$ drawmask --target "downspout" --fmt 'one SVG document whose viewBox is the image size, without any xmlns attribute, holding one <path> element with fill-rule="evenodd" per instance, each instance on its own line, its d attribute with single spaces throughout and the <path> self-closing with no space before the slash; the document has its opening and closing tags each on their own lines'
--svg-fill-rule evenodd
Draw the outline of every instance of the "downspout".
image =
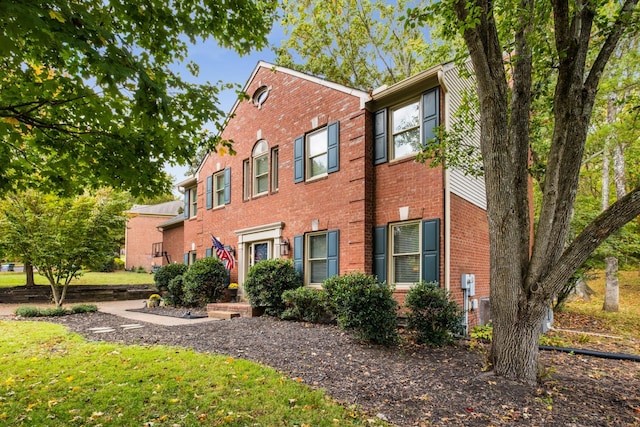
<svg viewBox="0 0 640 427">
<path fill-rule="evenodd" d="M 444 202 L 443 207 L 444 239 L 444 287 L 449 293 L 450 289 L 451 266 L 450 245 L 451 240 L 450 187 L 450 181 L 449 170 L 443 166 L 443 198 Z M 444 105 L 440 115 L 441 125 L 444 123 L 445 129 L 449 131 L 448 108 L 449 99 L 448 92 L 445 82 L 445 76 L 442 67 L 438 72 L 438 81 L 442 92 L 442 96 L 444 100 Z M 467 311 L 465 308 L 465 325 L 468 324 L 467 315 Z"/>
</svg>

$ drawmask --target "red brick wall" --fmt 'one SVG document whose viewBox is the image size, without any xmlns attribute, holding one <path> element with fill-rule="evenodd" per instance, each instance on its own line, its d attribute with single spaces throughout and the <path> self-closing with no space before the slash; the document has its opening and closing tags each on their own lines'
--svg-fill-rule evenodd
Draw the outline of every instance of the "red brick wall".
<svg viewBox="0 0 640 427">
<path fill-rule="evenodd" d="M 451 246 L 450 250 L 451 260 L 451 276 L 450 287 L 453 298 L 462 306 L 463 300 L 463 292 L 461 288 L 461 274 L 475 274 L 475 295 L 471 298 L 480 301 L 480 298 L 489 296 L 489 270 L 490 266 L 489 249 L 489 238 L 487 218 L 484 210 L 453 194 L 451 194 Z M 479 311 L 475 310 L 469 313 L 469 321 L 470 327 L 476 326 L 478 319 Z"/>
<path fill-rule="evenodd" d="M 125 263 L 125 268 L 129 269 L 134 268 L 143 267 L 150 272 L 154 260 L 158 265 L 160 260 L 153 258 L 152 249 L 152 243 L 163 242 L 163 235 L 156 227 L 169 219 L 165 216 L 157 216 L 139 215 L 128 219 L 127 224 L 125 248 L 126 252 Z"/>
<path fill-rule="evenodd" d="M 365 264 L 371 262 L 365 254 L 365 232 L 370 232 L 372 225 L 365 217 L 365 162 L 369 160 L 364 153 L 366 116 L 358 97 L 284 73 L 261 68 L 246 91 L 251 94 L 263 84 L 271 87 L 269 97 L 260 109 L 248 101 L 240 103 L 222 136 L 234 141 L 235 156 L 212 154 L 198 173 L 198 218 L 186 220 L 183 252 L 191 250 L 191 244 L 195 243 L 198 258 L 202 258 L 210 244 L 209 232 L 219 237 L 223 244 L 236 246 L 238 238 L 234 230 L 282 221 L 284 225 L 283 236 L 293 244 L 293 237 L 312 230 L 312 220 L 319 220 L 319 229 L 340 229 L 340 272 L 365 269 Z M 314 181 L 293 184 L 294 139 L 313 130 L 312 119 L 318 119 L 317 128 L 339 119 L 340 123 L 340 171 Z M 243 160 L 249 158 L 255 143 L 261 138 L 267 141 L 269 148 L 279 147 L 279 191 L 248 201 L 243 201 Z M 205 210 L 206 176 L 231 166 L 231 203 L 220 209 Z M 232 274 L 232 280 L 236 280 L 237 268 Z"/>
<path fill-rule="evenodd" d="M 163 249 L 168 253 L 171 263 L 175 262 L 179 263 L 183 263 L 184 229 L 182 225 L 180 225 L 169 229 L 165 229 L 163 233 Z M 167 264 L 167 260 L 163 258 L 161 266 Z M 155 264 L 159 264 L 157 258 Z"/>
</svg>

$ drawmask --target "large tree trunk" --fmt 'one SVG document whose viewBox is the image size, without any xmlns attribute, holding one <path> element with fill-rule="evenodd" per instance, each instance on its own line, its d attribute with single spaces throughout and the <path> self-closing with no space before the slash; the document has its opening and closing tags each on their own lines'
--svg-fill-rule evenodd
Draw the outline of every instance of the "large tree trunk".
<svg viewBox="0 0 640 427">
<path fill-rule="evenodd" d="M 487 197 L 487 216 L 489 224 L 491 268 L 491 306 L 494 328 L 492 355 L 495 373 L 531 384 L 536 382 L 538 370 L 538 339 L 542 322 L 553 299 L 573 274 L 604 239 L 640 213 L 640 188 L 619 200 L 592 223 L 567 247 L 567 239 L 590 118 L 600 78 L 603 70 L 624 30 L 624 22 L 621 18 L 611 28 L 596 58 L 587 69 L 594 12 L 586 2 L 574 11 L 565 0 L 550 0 L 553 10 L 555 47 L 558 54 L 557 79 L 553 104 L 553 132 L 542 189 L 542 204 L 532 246 L 530 241 L 529 194 L 529 153 L 532 88 L 532 58 L 531 39 L 538 28 L 534 28 L 535 6 L 533 0 L 519 0 L 517 17 L 511 22 L 513 29 L 510 59 L 506 62 L 493 13 L 493 3 L 485 0 L 455 0 L 454 8 L 474 69 L 480 108 L 480 144 L 482 153 Z M 625 0 L 622 10 L 631 14 L 638 0 Z"/>
</svg>

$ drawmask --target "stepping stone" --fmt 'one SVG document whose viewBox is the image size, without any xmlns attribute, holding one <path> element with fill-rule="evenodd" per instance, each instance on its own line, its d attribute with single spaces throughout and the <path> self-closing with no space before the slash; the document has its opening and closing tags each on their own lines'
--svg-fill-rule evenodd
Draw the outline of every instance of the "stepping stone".
<svg viewBox="0 0 640 427">
<path fill-rule="evenodd" d="M 110 327 L 96 327 L 88 329 L 95 333 L 104 333 L 113 332 L 116 330 Z"/>
<path fill-rule="evenodd" d="M 124 330 L 137 329 L 145 327 L 143 326 L 145 325 L 137 324 L 126 324 L 124 325 L 120 325 L 120 327 Z"/>
</svg>

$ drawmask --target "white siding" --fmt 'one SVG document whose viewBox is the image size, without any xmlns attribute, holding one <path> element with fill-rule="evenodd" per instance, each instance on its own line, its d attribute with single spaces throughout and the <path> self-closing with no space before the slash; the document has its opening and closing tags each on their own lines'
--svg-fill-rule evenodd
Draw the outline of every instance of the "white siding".
<svg viewBox="0 0 640 427">
<path fill-rule="evenodd" d="M 462 103 L 462 95 L 464 91 L 473 88 L 473 80 L 459 76 L 459 69 L 451 64 L 447 64 L 444 69 L 443 74 L 443 80 L 445 92 L 445 124 L 447 130 L 451 130 L 452 123 L 455 113 Z M 483 177 L 477 178 L 465 175 L 462 170 L 455 168 L 449 168 L 449 180 L 450 192 L 455 194 L 468 201 L 486 210 L 486 197 L 485 186 Z M 467 129 L 464 139 L 467 144 L 479 146 L 480 136 L 479 124 L 473 129 Z"/>
</svg>

